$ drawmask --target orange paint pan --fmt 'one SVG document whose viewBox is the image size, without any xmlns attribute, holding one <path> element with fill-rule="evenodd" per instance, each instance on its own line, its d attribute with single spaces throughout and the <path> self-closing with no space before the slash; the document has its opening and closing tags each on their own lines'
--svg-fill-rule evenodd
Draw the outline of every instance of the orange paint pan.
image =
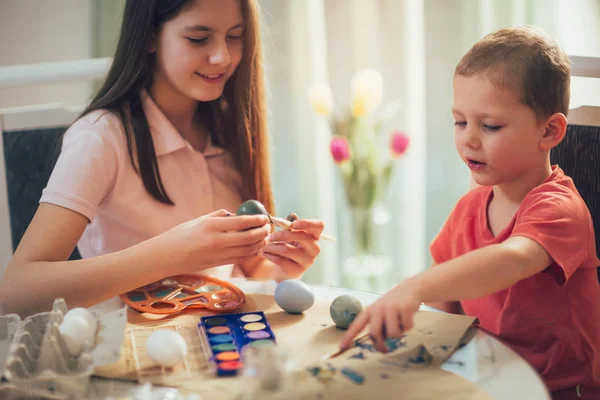
<svg viewBox="0 0 600 400">
<path fill-rule="evenodd" d="M 132 308 L 141 312 L 157 314 L 172 314 L 180 312 L 186 309 L 205 309 L 218 312 L 224 312 L 236 309 L 243 305 L 246 300 L 245 294 L 236 286 L 228 282 L 207 276 L 195 275 L 180 275 L 161 280 L 120 295 L 121 300 Z"/>
</svg>

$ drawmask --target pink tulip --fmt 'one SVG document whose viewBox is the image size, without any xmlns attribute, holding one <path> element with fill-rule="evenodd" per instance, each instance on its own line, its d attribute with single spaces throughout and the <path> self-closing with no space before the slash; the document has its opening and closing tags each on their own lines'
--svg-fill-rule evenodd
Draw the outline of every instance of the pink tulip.
<svg viewBox="0 0 600 400">
<path fill-rule="evenodd" d="M 348 140 L 344 137 L 337 136 L 332 138 L 330 145 L 330 150 L 333 158 L 336 164 L 340 164 L 345 162 L 349 160 L 351 156 L 351 152 Z"/>
<path fill-rule="evenodd" d="M 399 157 L 405 153 L 409 145 L 410 140 L 408 135 L 406 133 L 399 131 L 394 131 L 390 137 L 390 150 L 393 157 Z"/>
</svg>

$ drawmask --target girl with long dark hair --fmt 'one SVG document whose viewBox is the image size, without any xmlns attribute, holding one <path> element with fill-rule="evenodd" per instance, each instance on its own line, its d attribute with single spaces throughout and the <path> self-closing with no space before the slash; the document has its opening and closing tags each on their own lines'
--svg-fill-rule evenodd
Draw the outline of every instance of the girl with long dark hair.
<svg viewBox="0 0 600 400">
<path fill-rule="evenodd" d="M 282 279 L 300 277 L 320 252 L 318 241 L 324 223 L 316 220 L 296 220 L 292 230 L 272 233 L 266 216 L 232 216 L 243 200 L 258 199 L 273 214 L 274 206 L 269 174 L 268 144 L 259 21 L 256 0 L 127 0 L 120 36 L 112 66 L 104 83 L 89 105 L 64 136 L 61 154 L 41 198 L 39 208 L 10 262 L 0 287 L 1 312 L 16 312 L 23 315 L 50 308 L 54 298 L 63 297 L 70 306 L 91 306 L 153 281 L 183 273 L 201 272 L 224 278 L 235 276 Z M 66 261 L 77 244 L 82 260 Z"/>
</svg>

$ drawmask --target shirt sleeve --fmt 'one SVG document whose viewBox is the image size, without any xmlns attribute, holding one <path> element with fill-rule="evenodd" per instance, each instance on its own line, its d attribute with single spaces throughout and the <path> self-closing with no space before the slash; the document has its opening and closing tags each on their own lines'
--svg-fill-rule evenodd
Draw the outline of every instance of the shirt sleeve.
<svg viewBox="0 0 600 400">
<path fill-rule="evenodd" d="M 40 203 L 51 203 L 72 210 L 81 214 L 92 221 L 96 215 L 98 206 L 113 186 L 117 175 L 118 165 L 118 158 L 115 146 L 111 141 L 110 133 L 103 132 L 103 129 L 110 129 L 108 125 L 100 124 L 96 125 L 84 120 L 79 120 L 68 129 L 64 136 L 60 155 L 50 177 L 48 184 L 42 193 Z"/>
<path fill-rule="evenodd" d="M 431 242 L 429 250 L 435 264 L 440 264 L 449 260 L 452 258 L 451 240 L 454 226 L 453 223 L 456 212 L 456 207 L 455 207 L 440 230 Z"/>
<path fill-rule="evenodd" d="M 541 245 L 548 253 L 554 263 L 546 270 L 560 286 L 564 285 L 579 267 L 583 267 L 589 257 L 590 226 L 590 217 L 585 204 L 572 193 L 566 192 L 551 192 L 531 194 L 524 201 L 518 216 L 511 236 L 521 236 L 529 238 Z"/>
</svg>

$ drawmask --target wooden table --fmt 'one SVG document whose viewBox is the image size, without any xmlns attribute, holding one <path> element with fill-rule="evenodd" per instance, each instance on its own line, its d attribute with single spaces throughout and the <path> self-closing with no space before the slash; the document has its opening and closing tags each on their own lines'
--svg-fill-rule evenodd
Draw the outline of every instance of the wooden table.
<svg viewBox="0 0 600 400">
<path fill-rule="evenodd" d="M 466 346 L 456 352 L 443 366 L 446 371 L 453 372 L 482 387 L 497 400 L 529 399 L 534 400 L 549 400 L 550 396 L 541 379 L 534 369 L 516 353 L 496 339 L 482 330 L 476 329 L 474 336 Z M 331 301 L 341 294 L 349 294 L 355 296 L 365 305 L 371 304 L 382 295 L 373 293 L 322 285 L 310 285 L 317 299 Z M 240 279 L 232 279 L 231 281 L 247 293 L 273 294 L 276 284 L 269 281 L 265 282 L 251 281 Z M 426 306 L 422 306 L 426 310 L 434 310 Z"/>
<path fill-rule="evenodd" d="M 475 328 L 471 339 L 468 344 L 459 350 L 442 365 L 443 370 L 457 374 L 481 387 L 495 399 L 500 400 L 527 399 L 532 400 L 549 400 L 550 396 L 541 379 L 531 366 L 513 351 L 496 339 L 482 330 Z M 323 285 L 310 285 L 317 301 L 330 302 L 338 296 L 344 294 L 349 294 L 358 298 L 365 306 L 377 300 L 381 295 L 373 293 Z M 231 279 L 230 281 L 248 294 L 273 295 L 277 283 L 271 281 L 250 281 L 242 279 Z M 101 389 L 100 385 L 106 385 L 106 381 L 97 381 L 92 384 L 97 386 L 95 391 L 113 395 L 126 394 L 125 389 L 129 390 L 135 384 L 122 382 L 112 385 L 112 393 L 108 387 Z M 427 306 L 423 306 L 423 310 L 433 310 Z"/>
</svg>

